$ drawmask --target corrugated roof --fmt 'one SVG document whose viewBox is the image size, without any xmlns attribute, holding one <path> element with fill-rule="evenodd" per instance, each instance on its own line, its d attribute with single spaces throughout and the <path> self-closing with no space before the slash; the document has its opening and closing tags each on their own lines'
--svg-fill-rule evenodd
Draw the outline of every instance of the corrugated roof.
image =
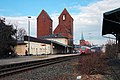
<svg viewBox="0 0 120 80">
<path fill-rule="evenodd" d="M 51 18 L 45 10 L 43 9 L 37 18 L 40 18 L 38 17 L 45 13 L 48 17 L 52 20 Z"/>
<path fill-rule="evenodd" d="M 65 7 L 64 9 L 60 15 L 59 17 L 63 14 L 65 13 L 63 12 L 67 12 L 67 13 L 72 19 L 73 20 L 74 20 L 69 13 Z"/>
</svg>

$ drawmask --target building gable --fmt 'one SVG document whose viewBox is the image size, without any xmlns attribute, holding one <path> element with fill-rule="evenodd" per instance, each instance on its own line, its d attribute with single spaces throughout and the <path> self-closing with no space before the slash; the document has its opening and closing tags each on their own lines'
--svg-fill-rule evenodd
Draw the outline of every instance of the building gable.
<svg viewBox="0 0 120 80">
<path fill-rule="evenodd" d="M 52 23 L 53 21 L 52 20 L 45 10 L 42 10 L 40 14 L 37 18 L 37 36 L 38 38 L 42 36 L 46 36 L 47 35 L 52 34 Z"/>
</svg>

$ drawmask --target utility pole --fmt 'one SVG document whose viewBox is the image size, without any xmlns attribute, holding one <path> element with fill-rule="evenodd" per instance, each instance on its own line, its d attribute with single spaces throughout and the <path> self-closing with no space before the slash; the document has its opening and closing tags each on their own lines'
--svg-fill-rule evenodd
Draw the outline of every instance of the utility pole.
<svg viewBox="0 0 120 80">
<path fill-rule="evenodd" d="M 28 16 L 28 52 L 30 56 L 30 20 L 31 16 Z"/>
</svg>

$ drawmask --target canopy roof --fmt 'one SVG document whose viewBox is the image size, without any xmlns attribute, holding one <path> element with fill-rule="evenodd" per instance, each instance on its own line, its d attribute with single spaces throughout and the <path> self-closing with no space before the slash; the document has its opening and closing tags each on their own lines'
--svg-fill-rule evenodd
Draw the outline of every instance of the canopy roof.
<svg viewBox="0 0 120 80">
<path fill-rule="evenodd" d="M 118 34 L 119 33 L 120 35 L 120 8 L 116 9 L 105 13 L 103 15 L 103 20 L 102 31 L 102 35 L 109 34 Z"/>
</svg>

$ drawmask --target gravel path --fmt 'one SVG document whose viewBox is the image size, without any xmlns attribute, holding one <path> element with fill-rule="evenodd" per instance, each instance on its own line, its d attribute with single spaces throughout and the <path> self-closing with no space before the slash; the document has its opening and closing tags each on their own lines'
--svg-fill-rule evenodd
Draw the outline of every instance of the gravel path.
<svg viewBox="0 0 120 80">
<path fill-rule="evenodd" d="M 24 72 L 17 74 L 13 75 L 0 79 L 1 80 L 76 80 L 76 75 L 74 74 L 76 74 L 74 62 L 75 63 L 79 60 L 77 59 L 73 59 L 75 60 L 66 61 L 64 62 L 51 65 L 39 68 L 38 68 Z"/>
</svg>

